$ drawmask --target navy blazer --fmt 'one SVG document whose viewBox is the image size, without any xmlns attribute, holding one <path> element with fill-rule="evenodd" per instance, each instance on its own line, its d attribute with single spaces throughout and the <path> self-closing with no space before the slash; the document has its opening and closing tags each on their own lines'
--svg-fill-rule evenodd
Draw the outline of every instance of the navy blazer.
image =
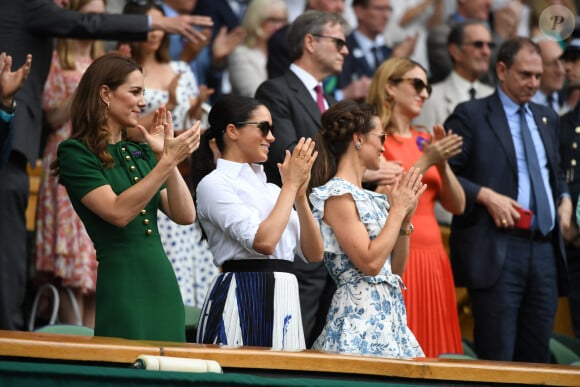
<svg viewBox="0 0 580 387">
<path fill-rule="evenodd" d="M 149 29 L 148 18 L 144 15 L 123 15 L 87 14 L 66 10 L 56 6 L 52 0 L 2 0 L 0 16 L 0 49 L 13 57 L 13 69 L 17 69 L 25 63 L 27 53 L 32 53 L 31 73 L 16 96 L 16 111 L 14 121 L 15 129 L 13 149 L 25 155 L 31 164 L 34 164 L 39 155 L 42 123 L 42 105 L 41 101 L 42 91 L 49 71 L 53 48 L 53 37 L 83 38 L 116 40 L 121 38 L 126 41 L 133 40 L 145 40 Z"/>
<path fill-rule="evenodd" d="M 338 87 L 342 89 L 355 80 L 361 78 L 363 75 L 372 78 L 378 66 L 373 66 L 367 62 L 366 58 L 360 46 L 353 33 L 351 33 L 346 39 L 349 54 L 345 58 L 342 71 L 338 80 Z M 392 50 L 384 44 L 380 48 L 383 61 L 388 59 L 391 56 Z"/>
<path fill-rule="evenodd" d="M 284 75 L 266 81 L 260 85 L 256 92 L 255 97 L 265 105 L 270 111 L 275 129 L 274 135 L 276 139 L 270 147 L 268 159 L 264 166 L 269 181 L 281 185 L 281 181 L 277 166 L 277 162 L 282 162 L 285 155 L 285 150 L 292 152 L 299 139 L 303 137 L 314 137 L 319 130 L 321 114 L 316 102 L 302 82 L 290 69 Z M 330 96 L 325 94 L 325 98 L 330 106 L 336 101 Z"/>
<path fill-rule="evenodd" d="M 451 227 L 450 244 L 452 266 L 457 285 L 473 288 L 486 288 L 494 285 L 501 273 L 506 254 L 508 234 L 497 227 L 485 206 L 476 203 L 475 199 L 480 189 L 486 187 L 517 200 L 518 188 L 518 181 L 516 157 L 511 132 L 497 91 L 488 97 L 459 104 L 445 122 L 444 127 L 463 137 L 462 153 L 450 159 L 449 162 L 465 191 L 466 199 L 466 207 L 463 215 L 454 216 Z M 528 103 L 532 112 L 546 151 L 548 162 L 550 185 L 556 209 L 561 195 L 569 191 L 561 172 L 558 151 L 558 139 L 559 117 L 552 109 L 533 103 Z M 567 293 L 566 261 L 563 241 L 557 217 L 554 229 L 554 249 L 558 265 L 558 283 L 561 295 Z"/>
</svg>

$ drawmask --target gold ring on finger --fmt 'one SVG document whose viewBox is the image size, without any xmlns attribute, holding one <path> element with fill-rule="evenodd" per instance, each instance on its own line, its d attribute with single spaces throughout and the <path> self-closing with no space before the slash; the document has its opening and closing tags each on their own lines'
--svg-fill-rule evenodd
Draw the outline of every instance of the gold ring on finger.
<svg viewBox="0 0 580 387">
<path fill-rule="evenodd" d="M 450 151 L 449 149 L 445 149 L 444 152 L 445 155 L 447 155 L 451 152 Z"/>
<path fill-rule="evenodd" d="M 501 224 L 503 225 L 507 225 L 507 220 L 505 219 L 501 219 Z"/>
</svg>

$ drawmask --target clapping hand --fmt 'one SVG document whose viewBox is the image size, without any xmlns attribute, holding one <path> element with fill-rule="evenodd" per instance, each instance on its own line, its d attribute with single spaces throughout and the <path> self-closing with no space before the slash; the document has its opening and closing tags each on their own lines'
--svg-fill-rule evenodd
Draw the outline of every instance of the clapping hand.
<svg viewBox="0 0 580 387">
<path fill-rule="evenodd" d="M 12 106 L 16 92 L 20 89 L 30 73 L 32 55 L 28 54 L 25 62 L 17 71 L 11 71 L 12 61 L 12 57 L 3 52 L 0 55 L 0 103 L 6 106 Z"/>
<path fill-rule="evenodd" d="M 165 106 L 161 106 L 154 114 L 152 125 L 149 131 L 141 125 L 136 126 L 141 132 L 147 143 L 155 154 L 158 160 L 164 157 L 168 157 L 177 164 L 185 159 L 199 147 L 200 137 L 200 122 L 198 121 L 189 129 L 185 131 L 175 138 L 174 133 L 171 112 L 167 110 Z"/>
<path fill-rule="evenodd" d="M 428 157 L 430 165 L 443 163 L 455 155 L 460 154 L 462 150 L 463 140 L 461 136 L 455 134 L 450 130 L 447 134 L 442 125 L 435 125 L 433 128 L 433 135 L 430 142 L 425 147 L 424 154 Z"/>
<path fill-rule="evenodd" d="M 278 163 L 279 171 L 284 185 L 296 185 L 298 195 L 305 195 L 310 178 L 312 166 L 318 155 L 318 153 L 315 149 L 315 142 L 310 138 L 306 139 L 302 137 L 298 142 L 291 155 L 287 149 L 283 163 Z"/>
<path fill-rule="evenodd" d="M 386 192 L 392 208 L 399 208 L 403 210 L 405 214 L 405 218 L 410 219 L 415 211 L 418 204 L 419 197 L 425 192 L 427 185 L 422 182 L 422 174 L 420 173 L 418 168 L 412 167 L 407 171 L 402 173 L 400 177 L 391 185 L 386 187 Z"/>
</svg>

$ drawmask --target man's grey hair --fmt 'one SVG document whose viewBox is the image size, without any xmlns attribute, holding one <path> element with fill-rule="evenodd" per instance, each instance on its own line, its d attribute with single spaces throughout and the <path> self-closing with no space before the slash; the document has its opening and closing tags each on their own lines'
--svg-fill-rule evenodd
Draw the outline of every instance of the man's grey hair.
<svg viewBox="0 0 580 387">
<path fill-rule="evenodd" d="M 340 24 L 345 31 L 348 27 L 348 24 L 344 18 L 340 15 L 314 10 L 310 10 L 305 12 L 294 20 L 289 27 L 288 34 L 289 53 L 292 62 L 298 59 L 302 56 L 304 48 L 304 37 L 308 34 L 314 35 L 322 33 L 326 25 L 330 23 L 331 25 Z"/>
</svg>

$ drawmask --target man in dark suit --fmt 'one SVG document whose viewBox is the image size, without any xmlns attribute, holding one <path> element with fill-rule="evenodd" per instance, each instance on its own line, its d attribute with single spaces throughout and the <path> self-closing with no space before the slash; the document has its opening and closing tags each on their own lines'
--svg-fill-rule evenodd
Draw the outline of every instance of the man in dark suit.
<svg viewBox="0 0 580 387">
<path fill-rule="evenodd" d="M 538 87 L 543 70 L 540 48 L 528 38 L 512 38 L 503 43 L 498 52 L 496 70 L 499 86 L 492 96 L 459 104 L 445 123 L 446 128 L 463 137 L 462 153 L 449 161 L 464 188 L 467 201 L 464 214 L 453 218 L 450 238 L 451 258 L 457 286 L 467 286 L 473 304 L 475 350 L 482 359 L 540 362 L 550 362 L 549 344 L 558 300 L 558 291 L 565 292 L 567 288 L 566 265 L 562 233 L 570 228 L 571 204 L 567 186 L 560 172 L 558 150 L 558 135 L 559 117 L 552 109 L 529 102 Z"/>
<path fill-rule="evenodd" d="M 146 40 L 148 31 L 152 29 L 161 29 L 169 33 L 179 33 L 190 39 L 198 39 L 200 34 L 194 30 L 195 24 L 211 26 L 211 19 L 199 16 L 183 15 L 174 18 L 150 17 L 143 15 L 115 15 L 87 14 L 66 10 L 58 6 L 63 1 L 41 0 L 3 0 L 0 14 L 0 47 L 12 55 L 14 65 L 19 68 L 26 60 L 27 54 L 31 53 L 35 61 L 27 80 L 15 97 L 16 107 L 14 122 L 14 142 L 7 163 L 0 170 L 0 256 L 0 329 L 18 330 L 23 328 L 23 307 L 27 275 L 26 232 L 25 212 L 28 200 L 29 182 L 26 170 L 27 163 L 34 165 L 39 155 L 42 113 L 41 95 L 51 62 L 54 37 L 60 37 L 100 39 Z"/>
<path fill-rule="evenodd" d="M 289 24 L 279 29 L 272 35 L 268 41 L 268 59 L 267 64 L 268 78 L 270 79 L 278 77 L 286 73 L 292 61 L 289 50 L 288 35 Z M 345 99 L 362 99 L 366 94 L 370 81 L 361 80 L 357 80 L 341 90 L 338 86 L 338 76 L 334 74 L 324 79 L 323 85 L 325 93 L 338 100 Z M 308 0 L 306 6 L 306 10 L 316 10 L 335 14 L 342 15 L 344 11 L 344 0 Z"/>
<path fill-rule="evenodd" d="M 266 105 L 271 112 L 273 123 L 276 128 L 274 134 L 276 139 L 271 145 L 268 159 L 264 166 L 269 181 L 281 185 L 281 178 L 276 164 L 283 161 L 286 150 L 292 151 L 300 138 L 314 137 L 319 130 L 322 111 L 336 101 L 331 97 L 322 95 L 322 80 L 331 75 L 340 73 L 344 59 L 348 52 L 344 39 L 346 22 L 340 15 L 318 11 L 310 10 L 298 17 L 290 26 L 288 36 L 291 57 L 293 61 L 289 68 L 282 76 L 265 81 L 256 91 L 256 98 Z M 300 298 L 306 345 L 310 347 L 324 325 L 334 286 L 323 263 L 304 263 L 298 258 L 295 263 L 300 290 Z"/>
<path fill-rule="evenodd" d="M 268 59 L 267 64 L 268 78 L 275 78 L 285 73 L 290 65 L 292 61 L 290 57 L 288 43 L 288 33 L 289 25 L 286 25 L 275 32 L 268 40 Z M 343 15 L 345 4 L 345 0 L 307 0 L 305 7 L 305 11 L 310 10 L 315 10 Z"/>
</svg>

